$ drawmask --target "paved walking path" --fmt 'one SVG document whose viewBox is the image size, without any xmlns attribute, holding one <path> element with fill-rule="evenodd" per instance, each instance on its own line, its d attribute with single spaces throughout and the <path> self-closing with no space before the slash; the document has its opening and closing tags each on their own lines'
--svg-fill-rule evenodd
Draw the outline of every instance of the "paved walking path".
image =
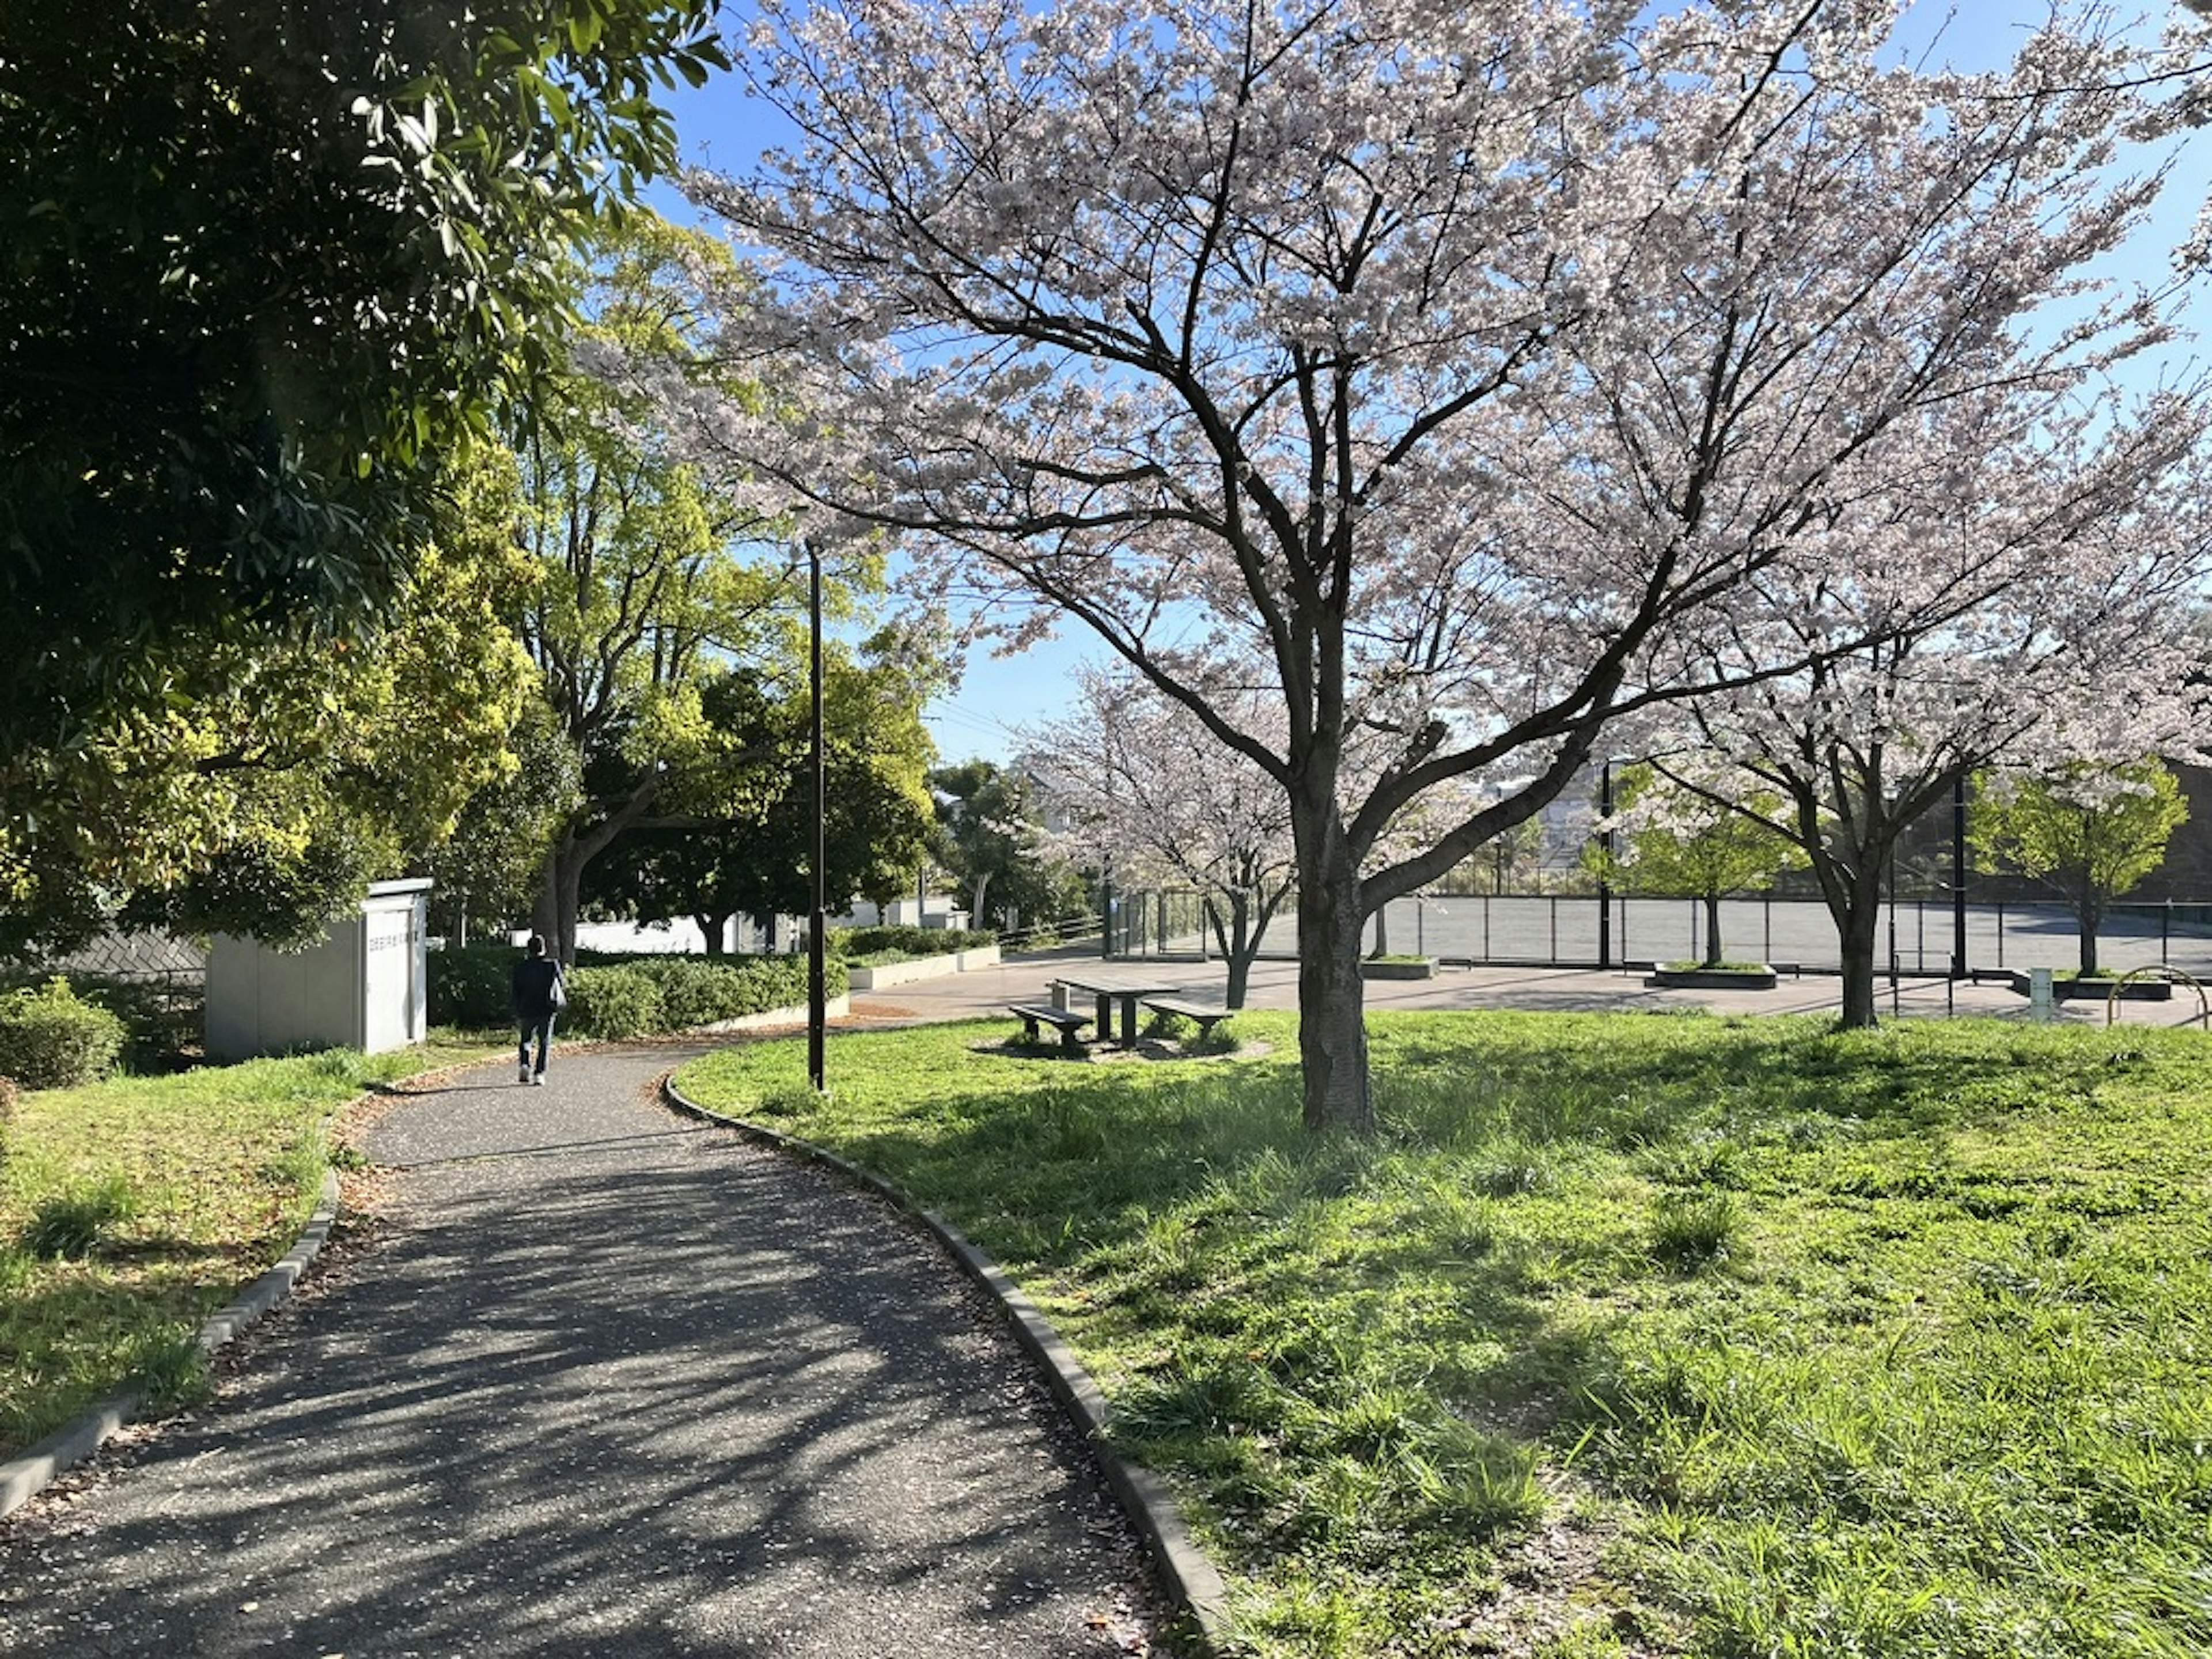
<svg viewBox="0 0 2212 1659">
<path fill-rule="evenodd" d="M 653 1103 L 653 1081 L 684 1054 L 665 1047 L 556 1054 L 546 1088 L 519 1088 L 508 1066 L 477 1068 L 382 1114 L 365 1149 L 388 1167 L 374 1251 L 353 1251 L 253 1338 L 251 1357 L 215 1405 L 106 1459 L 84 1490 L 43 1498 L 0 1526 L 0 1654 L 68 1656 L 337 1656 L 349 1659 L 699 1655 L 867 1659 L 918 1654 L 1026 1659 L 1146 1652 L 1147 1586 L 1124 1520 L 992 1311 L 917 1231 L 826 1175 L 673 1115 Z"/>
</svg>

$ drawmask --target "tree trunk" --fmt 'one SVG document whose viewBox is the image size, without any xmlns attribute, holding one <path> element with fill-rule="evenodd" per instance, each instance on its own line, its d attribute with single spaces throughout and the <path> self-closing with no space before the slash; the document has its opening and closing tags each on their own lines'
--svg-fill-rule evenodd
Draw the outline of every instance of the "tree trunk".
<svg viewBox="0 0 2212 1659">
<path fill-rule="evenodd" d="M 1224 1005 L 1231 1009 L 1242 1009 L 1246 1006 L 1250 971 L 1258 941 L 1250 930 L 1250 896 L 1241 890 L 1230 894 L 1230 923 L 1224 933 L 1218 912 L 1214 912 L 1217 936 L 1226 967 Z"/>
<path fill-rule="evenodd" d="M 557 842 L 548 866 L 546 885 L 540 899 L 541 914 L 550 914 L 550 927 L 542 919 L 538 930 L 547 940 L 549 950 L 565 968 L 574 965 L 582 873 L 598 848 L 588 849 L 572 835 L 565 835 Z"/>
<path fill-rule="evenodd" d="M 1720 922 L 1720 896 L 1715 892 L 1704 896 L 1706 921 L 1706 941 L 1703 965 L 1708 968 L 1718 968 L 1724 959 Z"/>
<path fill-rule="evenodd" d="M 728 913 L 715 915 L 696 915 L 692 918 L 702 934 L 704 954 L 710 958 L 721 958 L 727 955 L 727 928 L 730 917 Z"/>
<path fill-rule="evenodd" d="M 658 777 L 647 780 L 611 805 L 604 819 L 580 834 L 574 817 L 562 831 L 548 856 L 533 914 L 533 929 L 547 940 L 550 951 L 565 966 L 574 966 L 582 873 L 591 861 L 647 813 L 661 788 Z"/>
<path fill-rule="evenodd" d="M 1863 878 L 1851 882 L 1840 914 L 1836 915 L 1842 958 L 1842 1029 L 1850 1030 L 1874 1029 L 1876 1025 L 1876 955 L 1880 902 L 1879 878 Z"/>
<path fill-rule="evenodd" d="M 562 855 L 574 839 L 565 833 L 552 851 L 549 852 L 533 903 L 531 927 L 533 933 L 547 941 L 549 951 L 565 964 L 572 963 L 572 953 L 562 953 L 558 945 L 561 920 L 559 866 Z"/>
<path fill-rule="evenodd" d="M 2101 925 L 2102 906 L 2092 902 L 2084 902 L 2077 908 L 2079 928 L 2079 969 L 2083 977 L 2094 975 L 2099 970 L 2099 939 Z"/>
<path fill-rule="evenodd" d="M 1360 964 L 1363 922 L 1359 881 L 1331 797 L 1314 803 L 1293 795 L 1293 809 L 1299 867 L 1299 1041 L 1304 1085 L 1304 1121 L 1309 1132 L 1370 1134 L 1375 1126 Z"/>
</svg>

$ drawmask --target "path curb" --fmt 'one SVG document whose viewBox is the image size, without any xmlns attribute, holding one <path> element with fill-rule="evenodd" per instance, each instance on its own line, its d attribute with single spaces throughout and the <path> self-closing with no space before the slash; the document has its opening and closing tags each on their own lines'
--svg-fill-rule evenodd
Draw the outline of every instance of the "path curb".
<svg viewBox="0 0 2212 1659">
<path fill-rule="evenodd" d="M 997 1303 L 1018 1343 L 1032 1358 L 1154 1556 L 1162 1585 L 1179 1608 L 1186 1638 L 1194 1638 L 1202 1654 L 1225 1656 L 1234 1650 L 1227 1632 L 1227 1592 L 1218 1571 L 1194 1543 L 1165 1484 L 1153 1473 L 1121 1459 L 1104 1437 L 1109 1411 L 1103 1394 L 1047 1318 L 993 1259 L 939 1214 L 919 1206 L 889 1181 L 811 1142 L 709 1109 L 688 1098 L 675 1086 L 672 1074 L 663 1082 L 663 1095 L 674 1109 L 737 1133 L 766 1147 L 814 1161 L 919 1221 L 940 1242 L 965 1272 Z"/>
<path fill-rule="evenodd" d="M 70 1468 L 83 1460 L 141 1413 L 146 1401 L 142 1390 L 128 1389 L 96 1404 L 68 1424 L 0 1466 L 0 1517 L 17 1509 Z M 335 1172 L 326 1172 L 317 1207 L 290 1251 L 200 1328 L 195 1341 L 201 1355 L 210 1356 L 238 1337 L 290 1295 L 299 1279 L 325 1243 L 339 1209 L 339 1184 Z"/>
</svg>

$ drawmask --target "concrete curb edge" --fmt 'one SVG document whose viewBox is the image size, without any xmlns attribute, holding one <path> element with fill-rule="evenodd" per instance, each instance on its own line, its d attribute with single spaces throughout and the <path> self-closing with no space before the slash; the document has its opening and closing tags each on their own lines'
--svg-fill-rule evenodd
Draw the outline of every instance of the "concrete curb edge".
<svg viewBox="0 0 2212 1659">
<path fill-rule="evenodd" d="M 0 1467 L 0 1517 L 13 1512 L 138 1416 L 146 1403 L 142 1391 L 128 1389 L 101 1401 Z M 195 1340 L 201 1355 L 210 1356 L 238 1337 L 289 1296 L 299 1278 L 325 1243 L 339 1210 L 339 1184 L 335 1172 L 326 1172 L 317 1207 L 289 1252 L 202 1326 Z"/>
<path fill-rule="evenodd" d="M 663 1083 L 663 1094 L 672 1108 L 708 1123 L 732 1129 L 764 1146 L 816 1162 L 918 1220 L 933 1234 L 969 1277 L 995 1300 L 1017 1340 L 1038 1364 L 1042 1376 L 1081 1436 L 1156 1560 L 1159 1577 L 1203 1653 L 1225 1656 L 1234 1650 L 1227 1634 L 1227 1592 L 1220 1574 L 1194 1541 L 1166 1486 L 1157 1475 L 1121 1458 L 1104 1438 L 1109 1408 L 1102 1391 L 1045 1316 L 994 1260 L 936 1212 L 921 1207 L 887 1180 L 815 1144 L 705 1107 L 681 1094 L 672 1076 Z"/>
</svg>

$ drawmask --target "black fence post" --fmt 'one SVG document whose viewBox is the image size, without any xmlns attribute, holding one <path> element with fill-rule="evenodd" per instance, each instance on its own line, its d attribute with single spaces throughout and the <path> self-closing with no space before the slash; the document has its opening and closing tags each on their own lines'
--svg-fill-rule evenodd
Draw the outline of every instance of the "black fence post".
<svg viewBox="0 0 2212 1659">
<path fill-rule="evenodd" d="M 1602 763 L 1601 780 L 1600 812 L 1602 827 L 1600 833 L 1601 866 L 1597 888 L 1599 909 L 1598 927 L 1598 965 L 1601 971 L 1611 969 L 1611 896 L 1609 874 L 1614 847 L 1613 833 L 1609 823 L 1613 810 L 1611 759 Z"/>
<path fill-rule="evenodd" d="M 1967 937 L 1967 811 L 1966 777 L 1962 774 L 1954 782 L 1953 802 L 1953 888 L 1954 907 L 1952 979 L 1964 979 L 1969 973 Z"/>
</svg>

